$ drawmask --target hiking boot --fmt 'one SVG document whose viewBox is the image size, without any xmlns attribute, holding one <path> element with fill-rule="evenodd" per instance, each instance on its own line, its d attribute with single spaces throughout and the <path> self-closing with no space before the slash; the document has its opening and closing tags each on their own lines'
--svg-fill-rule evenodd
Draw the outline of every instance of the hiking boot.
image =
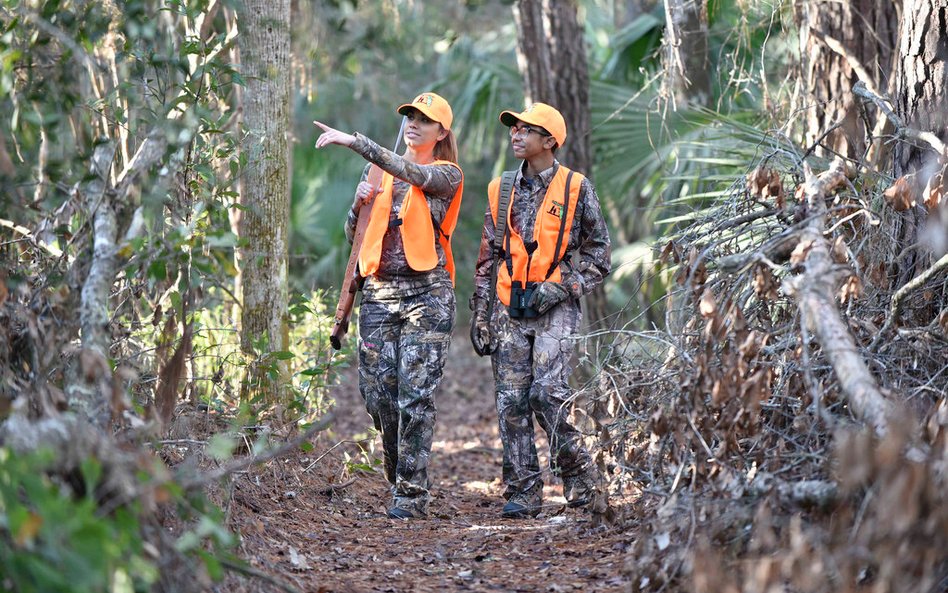
<svg viewBox="0 0 948 593">
<path fill-rule="evenodd" d="M 512 518 L 517 519 L 534 518 L 540 513 L 542 506 L 542 497 L 538 495 L 530 495 L 520 493 L 512 495 L 502 509 L 502 518 Z"/>
<path fill-rule="evenodd" d="M 410 510 L 396 506 L 393 506 L 388 509 L 387 514 L 388 518 L 395 519 L 399 519 L 406 520 L 421 517 Z"/>
<path fill-rule="evenodd" d="M 563 486 L 564 496 L 567 500 L 567 506 L 571 508 L 576 508 L 585 506 L 592 502 L 598 491 L 598 485 L 599 481 L 598 477 L 589 472 L 585 472 L 580 474 L 563 478 Z"/>
<path fill-rule="evenodd" d="M 504 506 L 502 510 L 502 517 L 509 519 L 520 519 L 535 518 L 541 510 L 539 506 L 527 506 L 513 501 L 509 501 Z"/>
</svg>

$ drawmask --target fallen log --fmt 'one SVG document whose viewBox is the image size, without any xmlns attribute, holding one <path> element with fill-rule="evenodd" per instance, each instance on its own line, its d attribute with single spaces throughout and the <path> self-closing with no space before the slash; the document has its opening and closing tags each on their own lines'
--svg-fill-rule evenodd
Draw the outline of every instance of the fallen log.
<svg viewBox="0 0 948 593">
<path fill-rule="evenodd" d="M 825 200 L 848 181 L 841 164 L 835 164 L 829 170 L 816 177 L 805 164 L 804 197 L 811 217 L 801 231 L 797 252 L 803 264 L 803 274 L 787 278 L 784 282 L 784 290 L 797 299 L 803 322 L 820 343 L 839 381 L 841 390 L 854 414 L 873 429 L 880 437 L 888 432 L 895 417 L 895 407 L 883 394 L 859 351 L 847 325 L 842 318 L 836 303 L 837 283 L 844 278 L 832 259 L 830 243 L 824 237 L 824 214 L 827 210 Z"/>
</svg>

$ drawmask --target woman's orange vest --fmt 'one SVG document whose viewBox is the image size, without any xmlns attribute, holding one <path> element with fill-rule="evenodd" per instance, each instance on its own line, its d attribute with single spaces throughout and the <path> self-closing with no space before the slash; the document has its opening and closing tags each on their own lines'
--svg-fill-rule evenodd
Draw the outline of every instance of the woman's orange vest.
<svg viewBox="0 0 948 593">
<path fill-rule="evenodd" d="M 548 188 L 543 201 L 537 212 L 534 227 L 534 239 L 537 245 L 531 257 L 522 238 L 510 225 L 510 212 L 514 205 L 514 197 L 511 198 L 507 213 L 508 237 L 504 239 L 504 261 L 498 266 L 497 293 L 502 302 L 509 307 L 512 281 L 520 281 L 524 287 L 526 282 L 561 281 L 559 264 L 566 252 L 583 176 L 560 165 Z M 490 208 L 496 226 L 500 188 L 499 178 L 492 181 L 488 189 Z"/>
<path fill-rule="evenodd" d="M 439 262 L 435 244 L 435 226 L 423 191 L 415 186 L 410 186 L 402 204 L 398 223 L 408 264 L 415 271 L 427 271 L 435 268 Z M 369 276 L 377 272 L 379 268 L 383 237 L 389 228 L 394 177 L 387 172 L 383 174 L 380 192 L 375 199 L 370 218 L 359 255 L 359 271 L 364 276 Z M 455 271 L 450 239 L 456 225 L 463 191 L 463 172 L 462 180 L 450 204 L 440 225 L 439 239 L 446 257 L 446 267 L 453 284 L 455 277 Z M 437 160 L 433 164 L 448 164 L 460 168 L 457 164 L 449 161 Z"/>
</svg>

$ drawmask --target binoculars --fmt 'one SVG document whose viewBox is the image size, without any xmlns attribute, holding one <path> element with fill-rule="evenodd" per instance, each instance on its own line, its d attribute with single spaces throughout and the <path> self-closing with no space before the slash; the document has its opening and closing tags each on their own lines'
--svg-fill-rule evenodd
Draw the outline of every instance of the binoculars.
<svg viewBox="0 0 948 593">
<path fill-rule="evenodd" d="M 538 312 L 527 304 L 531 301 L 537 282 L 527 282 L 525 288 L 520 281 L 513 281 L 511 287 L 510 304 L 508 308 L 510 318 L 535 318 L 539 317 Z"/>
</svg>

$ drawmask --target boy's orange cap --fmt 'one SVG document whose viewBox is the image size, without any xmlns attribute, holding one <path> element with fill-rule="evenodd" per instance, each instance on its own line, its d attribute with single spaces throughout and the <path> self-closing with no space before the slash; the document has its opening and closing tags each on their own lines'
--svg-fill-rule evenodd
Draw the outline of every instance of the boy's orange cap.
<svg viewBox="0 0 948 593">
<path fill-rule="evenodd" d="M 563 145 L 567 136 L 565 120 L 558 110 L 547 104 L 538 102 L 533 104 L 520 113 L 509 111 L 503 111 L 500 115 L 500 121 L 509 127 L 515 125 L 517 120 L 546 129 L 554 138 L 559 146 Z"/>
</svg>

